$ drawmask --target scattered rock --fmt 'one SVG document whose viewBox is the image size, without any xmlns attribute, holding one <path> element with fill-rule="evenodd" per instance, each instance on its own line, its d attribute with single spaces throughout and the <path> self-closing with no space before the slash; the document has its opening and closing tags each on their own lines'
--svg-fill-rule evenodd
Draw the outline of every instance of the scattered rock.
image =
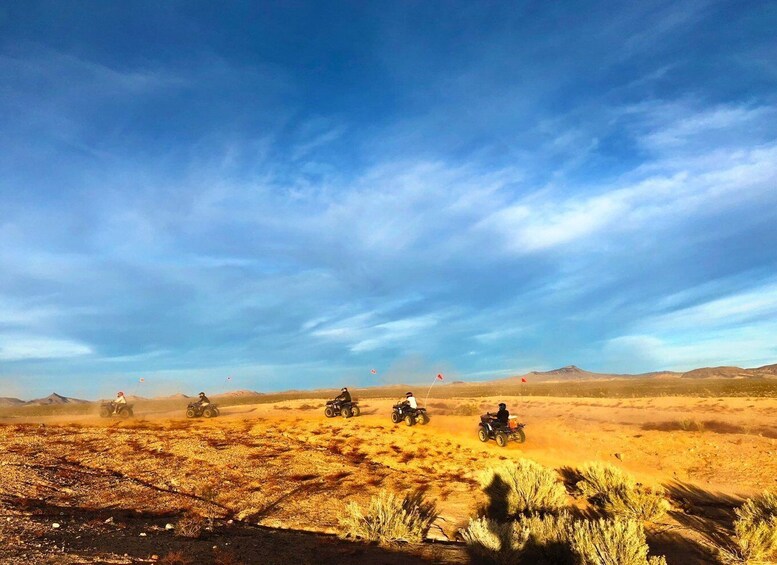
<svg viewBox="0 0 777 565">
<path fill-rule="evenodd" d="M 52 523 L 52 528 L 56 529 L 60 528 L 60 524 L 55 522 L 56 523 Z"/>
<path fill-rule="evenodd" d="M 174 525 L 170 523 L 167 523 L 165 526 L 165 530 L 174 530 Z"/>
<path fill-rule="evenodd" d="M 148 535 L 144 532 L 142 532 L 138 535 L 141 537 L 145 537 Z"/>
<path fill-rule="evenodd" d="M 107 524 L 112 524 L 114 521 L 113 517 L 110 517 L 103 522 Z"/>
</svg>

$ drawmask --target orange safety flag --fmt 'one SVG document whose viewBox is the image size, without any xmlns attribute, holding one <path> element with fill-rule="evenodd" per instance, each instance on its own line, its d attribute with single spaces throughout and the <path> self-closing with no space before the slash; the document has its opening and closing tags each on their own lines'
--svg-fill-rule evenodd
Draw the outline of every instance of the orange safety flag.
<svg viewBox="0 0 777 565">
<path fill-rule="evenodd" d="M 441 380 L 442 381 L 444 377 L 443 376 L 442 374 L 437 374 L 437 380 Z"/>
<path fill-rule="evenodd" d="M 373 374 L 377 374 L 377 370 L 375 369 L 371 369 L 370 373 L 371 372 Z"/>
<path fill-rule="evenodd" d="M 522 377 L 521 380 L 522 383 L 526 383 L 527 381 L 525 377 Z"/>
</svg>

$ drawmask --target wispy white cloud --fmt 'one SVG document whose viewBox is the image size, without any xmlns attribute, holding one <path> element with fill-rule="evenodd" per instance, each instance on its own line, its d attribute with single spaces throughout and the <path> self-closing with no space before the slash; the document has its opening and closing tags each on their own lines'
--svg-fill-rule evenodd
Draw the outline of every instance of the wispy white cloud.
<svg viewBox="0 0 777 565">
<path fill-rule="evenodd" d="M 738 326 L 745 323 L 767 319 L 777 319 L 777 284 L 772 283 L 731 295 L 707 301 L 697 305 L 680 309 L 664 314 L 648 318 L 643 323 L 644 327 L 664 331 L 686 330 L 704 328 L 708 330 L 725 326 Z"/>
<path fill-rule="evenodd" d="M 0 360 L 9 361 L 44 359 L 64 359 L 89 355 L 93 353 L 92 348 L 86 344 L 64 339 L 12 334 L 1 334 L 0 339 Z"/>
</svg>

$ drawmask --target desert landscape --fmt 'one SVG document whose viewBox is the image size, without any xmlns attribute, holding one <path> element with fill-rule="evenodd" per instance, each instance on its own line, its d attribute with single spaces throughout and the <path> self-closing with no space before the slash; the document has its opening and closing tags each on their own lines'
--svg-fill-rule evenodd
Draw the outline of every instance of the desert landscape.
<svg viewBox="0 0 777 565">
<path fill-rule="evenodd" d="M 326 419 L 322 410 L 334 391 L 300 391 L 265 395 L 242 391 L 214 396 L 222 415 L 209 419 L 185 419 L 186 397 L 135 401 L 135 418 L 99 419 L 96 404 L 52 399 L 48 405 L 8 405 L 2 409 L 0 483 L 2 511 L 0 558 L 5 563 L 394 563 L 563 562 L 565 557 L 484 551 L 470 535 L 474 518 L 495 518 L 495 495 L 484 482 L 491 468 L 539 464 L 563 489 L 562 511 L 582 520 L 609 513 L 580 483 L 591 463 L 625 472 L 638 488 L 657 495 L 661 507 L 642 520 L 650 556 L 665 556 L 667 563 L 722 563 L 736 555 L 735 512 L 747 500 L 777 486 L 777 380 L 770 378 L 684 378 L 680 375 L 605 379 L 578 369 L 528 375 L 535 382 L 521 383 L 519 378 L 483 383 L 446 384 L 435 387 L 425 403 L 431 422 L 412 426 L 390 421 L 391 407 L 408 385 L 354 390 L 362 411 L 358 417 Z M 371 542 L 353 530 L 352 511 L 391 493 L 416 496 L 435 507 L 420 539 Z M 492 440 L 484 443 L 477 438 L 478 415 L 495 410 L 500 401 L 525 425 L 526 441 L 501 448 Z"/>
</svg>

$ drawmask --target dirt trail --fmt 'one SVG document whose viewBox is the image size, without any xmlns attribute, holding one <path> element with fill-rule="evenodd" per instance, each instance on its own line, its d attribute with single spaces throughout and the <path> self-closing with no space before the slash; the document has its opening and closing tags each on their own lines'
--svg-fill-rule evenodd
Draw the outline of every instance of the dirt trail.
<svg viewBox="0 0 777 565">
<path fill-rule="evenodd" d="M 500 448 L 492 441 L 483 444 L 475 437 L 478 414 L 494 408 L 501 398 L 430 401 L 431 422 L 425 426 L 394 425 L 389 418 L 392 399 L 370 399 L 362 402 L 362 417 L 325 419 L 322 401 L 298 401 L 223 407 L 221 418 L 187 420 L 178 412 L 147 414 L 128 421 L 104 420 L 91 416 L 41 419 L 39 424 L 0 425 L 0 446 L 6 455 L 0 469 L 0 499 L 10 509 L 44 500 L 49 507 L 107 512 L 130 509 L 150 517 L 195 511 L 222 524 L 231 519 L 266 527 L 329 533 L 339 532 L 338 516 L 346 499 L 364 503 L 381 488 L 402 492 L 418 489 L 435 501 L 442 516 L 431 532 L 433 537 L 452 540 L 485 501 L 478 487 L 478 474 L 487 467 L 525 456 L 557 470 L 596 460 L 618 465 L 645 482 L 670 486 L 680 512 L 668 524 L 681 527 L 685 504 L 700 508 L 699 493 L 724 493 L 729 509 L 742 497 L 777 485 L 777 439 L 767 436 L 772 423 L 763 417 L 777 408 L 776 399 L 698 399 L 676 398 L 642 399 L 506 398 L 509 407 L 526 425 L 527 443 Z M 681 551 L 678 540 L 663 545 L 668 553 L 700 552 L 704 541 L 692 536 Z M 75 518 L 59 531 L 79 528 Z"/>
</svg>

